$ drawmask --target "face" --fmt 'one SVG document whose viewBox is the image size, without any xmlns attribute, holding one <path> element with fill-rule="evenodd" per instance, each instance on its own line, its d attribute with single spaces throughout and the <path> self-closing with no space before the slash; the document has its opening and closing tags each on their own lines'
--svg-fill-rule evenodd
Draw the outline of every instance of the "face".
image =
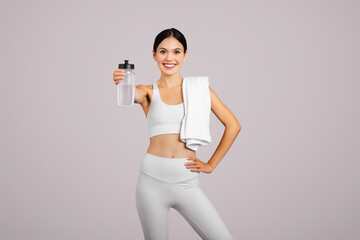
<svg viewBox="0 0 360 240">
<path fill-rule="evenodd" d="M 159 45 L 155 53 L 153 49 L 153 57 L 154 59 L 157 63 L 159 68 L 162 72 L 162 74 L 168 75 L 172 75 L 179 72 L 183 62 L 186 60 L 187 54 L 186 52 L 184 55 L 184 50 L 183 46 L 176 38 L 172 37 L 167 37 L 169 38 L 164 39 Z"/>
</svg>

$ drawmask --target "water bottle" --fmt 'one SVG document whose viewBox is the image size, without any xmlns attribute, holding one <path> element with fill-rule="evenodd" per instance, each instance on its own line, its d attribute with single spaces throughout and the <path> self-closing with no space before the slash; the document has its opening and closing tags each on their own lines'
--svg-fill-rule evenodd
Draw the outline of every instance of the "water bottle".
<svg viewBox="0 0 360 240">
<path fill-rule="evenodd" d="M 129 60 L 125 60 L 125 63 L 121 64 L 119 64 L 119 69 L 121 69 L 125 71 L 126 75 L 123 80 L 118 83 L 117 86 L 117 97 L 118 105 L 121 106 L 133 106 L 134 104 L 135 90 L 135 76 L 133 73 L 134 68 L 134 64 L 129 64 Z"/>
</svg>

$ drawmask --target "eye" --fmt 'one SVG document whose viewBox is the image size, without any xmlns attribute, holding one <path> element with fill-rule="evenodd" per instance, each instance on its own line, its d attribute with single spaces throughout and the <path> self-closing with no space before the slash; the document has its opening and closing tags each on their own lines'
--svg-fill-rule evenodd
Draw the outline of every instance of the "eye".
<svg viewBox="0 0 360 240">
<path fill-rule="evenodd" d="M 180 51 L 176 51 L 176 53 L 180 53 Z"/>
<path fill-rule="evenodd" d="M 162 50 L 159 52 L 162 53 L 166 51 Z"/>
</svg>

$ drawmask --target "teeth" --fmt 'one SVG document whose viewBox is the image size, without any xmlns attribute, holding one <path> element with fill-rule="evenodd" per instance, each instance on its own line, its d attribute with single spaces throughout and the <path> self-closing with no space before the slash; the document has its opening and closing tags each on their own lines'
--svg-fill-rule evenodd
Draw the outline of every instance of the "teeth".
<svg viewBox="0 0 360 240">
<path fill-rule="evenodd" d="M 172 67 L 176 65 L 174 63 L 173 65 L 163 64 L 168 67 Z"/>
</svg>

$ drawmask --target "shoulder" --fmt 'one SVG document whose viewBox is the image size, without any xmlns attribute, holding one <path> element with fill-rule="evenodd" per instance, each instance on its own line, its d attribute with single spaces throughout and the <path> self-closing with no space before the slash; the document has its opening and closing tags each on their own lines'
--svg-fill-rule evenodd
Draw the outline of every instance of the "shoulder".
<svg viewBox="0 0 360 240">
<path fill-rule="evenodd" d="M 151 84 L 146 85 L 140 84 L 138 85 L 136 85 L 136 89 L 135 100 L 136 103 L 140 103 L 141 105 L 149 103 L 152 96 L 153 90 L 153 85 Z"/>
<path fill-rule="evenodd" d="M 153 87 L 153 86 L 152 84 L 146 85 L 138 84 L 140 85 L 136 85 L 136 89 L 137 88 L 146 93 L 149 93 L 147 92 L 152 91 Z"/>
<path fill-rule="evenodd" d="M 135 93 L 134 102 L 137 103 L 143 104 L 146 100 L 149 93 L 149 86 L 140 84 L 135 86 Z"/>
</svg>

